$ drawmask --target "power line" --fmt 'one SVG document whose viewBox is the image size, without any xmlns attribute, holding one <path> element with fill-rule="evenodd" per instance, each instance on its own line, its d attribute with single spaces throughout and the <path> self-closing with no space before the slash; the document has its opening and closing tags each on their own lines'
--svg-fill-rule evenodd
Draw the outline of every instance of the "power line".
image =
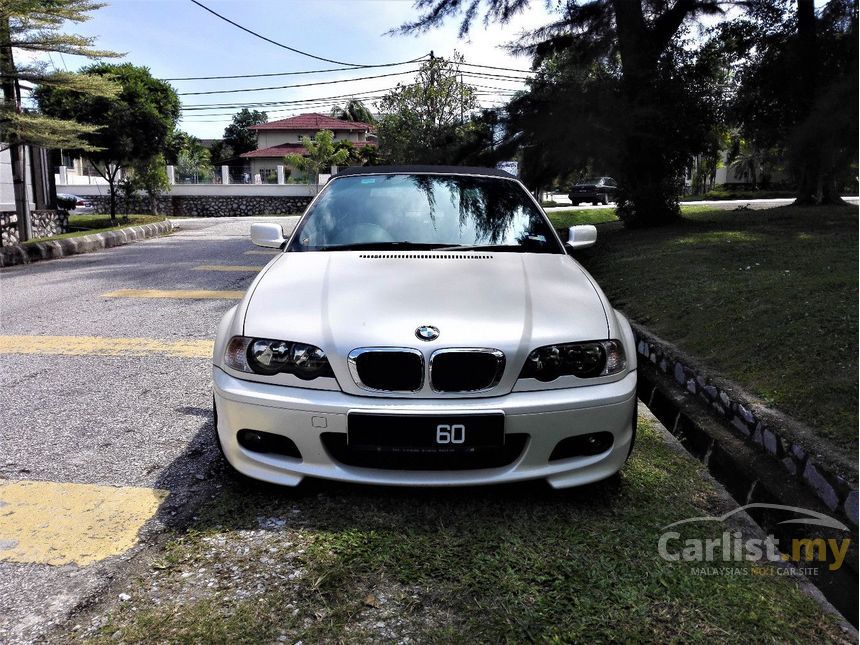
<svg viewBox="0 0 860 645">
<path fill-rule="evenodd" d="M 264 91 L 297 88 L 322 85 L 326 85 L 397 76 L 414 73 L 419 70 L 413 69 L 406 71 L 352 78 L 326 81 L 320 81 L 308 83 L 279 86 L 217 90 L 190 92 L 183 92 L 177 93 L 181 96 L 204 95 Z"/>
<path fill-rule="evenodd" d="M 163 78 L 162 80 L 171 82 L 188 81 L 215 80 L 226 80 L 250 78 L 260 78 L 284 76 L 303 75 L 327 73 L 374 67 L 386 67 L 410 64 L 422 60 L 424 57 L 409 61 L 405 61 L 401 63 L 393 63 L 381 65 L 370 65 L 358 67 L 354 66 L 311 70 L 247 74 L 188 77 Z M 459 65 L 488 69 L 512 72 L 531 74 L 531 71 L 519 69 L 460 62 Z"/>
<path fill-rule="evenodd" d="M 416 62 L 426 57 L 426 54 L 411 61 L 405 61 L 397 63 L 391 63 L 370 65 L 350 63 L 322 57 L 297 49 L 271 39 L 241 25 L 206 6 L 197 0 L 189 0 L 194 4 L 222 20 L 245 32 L 250 34 L 269 43 L 290 51 L 310 58 L 338 65 L 342 65 L 354 68 L 382 67 L 398 65 L 406 63 Z"/>
<path fill-rule="evenodd" d="M 274 101 L 247 103 L 227 103 L 205 104 L 194 104 L 181 107 L 182 111 L 195 111 L 211 109 L 224 109 L 234 107 L 261 107 L 324 101 L 329 100 L 359 97 L 371 94 L 386 93 L 396 88 L 394 87 L 388 87 L 375 90 L 362 91 L 345 94 L 326 97 L 321 97 L 280 101 Z"/>
<path fill-rule="evenodd" d="M 266 113 L 270 116 L 285 112 L 294 112 L 298 110 L 319 109 L 330 106 L 338 105 L 338 98 L 323 98 L 321 99 L 309 100 L 296 105 L 291 105 L 287 107 L 266 110 Z M 226 118 L 231 117 L 235 115 L 235 109 L 231 112 L 190 114 L 184 114 L 181 119 L 188 123 L 203 123 L 224 122 L 230 119 Z M 483 98 L 492 97 L 498 97 L 499 100 L 512 96 L 512 94 L 495 92 L 476 92 L 474 96 Z M 379 100 L 384 97 L 384 92 L 376 95 L 363 97 L 362 100 L 371 103 Z M 226 117 L 220 119 L 211 120 L 212 117 Z"/>
<path fill-rule="evenodd" d="M 489 69 L 512 72 L 515 72 L 529 74 L 533 74 L 536 73 L 532 70 L 527 70 L 515 68 L 510 68 L 494 66 L 485 65 L 472 63 L 468 63 L 463 61 L 457 64 L 470 67 L 475 67 Z"/>
<path fill-rule="evenodd" d="M 423 60 L 419 58 L 411 61 L 381 65 L 374 65 L 358 67 L 343 67 L 313 70 L 249 74 L 214 76 L 190 77 L 165 78 L 160 80 L 171 82 L 182 81 L 217 80 L 222 80 L 271 77 L 314 74 L 344 71 L 349 71 L 371 67 L 388 67 L 409 64 Z"/>
<path fill-rule="evenodd" d="M 344 83 L 365 80 L 369 80 L 411 74 L 421 70 L 416 69 L 406 70 L 406 71 L 352 78 L 348 79 L 343 79 L 277 86 L 272 86 L 249 88 L 240 88 L 177 93 L 181 96 L 192 96 L 235 93 L 278 90 Z M 529 79 L 489 73 L 467 72 L 461 72 L 462 76 L 473 78 L 488 79 L 506 82 L 524 82 Z"/>
<path fill-rule="evenodd" d="M 507 75 L 502 75 L 491 73 L 465 71 L 460 73 L 464 76 L 477 78 L 498 80 L 505 81 L 513 81 L 521 83 L 530 80 L 529 78 L 515 77 Z"/>
</svg>

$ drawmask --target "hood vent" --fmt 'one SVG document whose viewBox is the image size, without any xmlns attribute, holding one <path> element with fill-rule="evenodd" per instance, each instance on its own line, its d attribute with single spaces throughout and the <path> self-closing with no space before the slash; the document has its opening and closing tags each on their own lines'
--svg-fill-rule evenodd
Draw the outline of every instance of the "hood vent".
<svg viewBox="0 0 860 645">
<path fill-rule="evenodd" d="M 440 260 L 484 260 L 493 259 L 493 255 L 478 254 L 470 253 L 466 254 L 446 253 L 442 254 L 424 253 L 419 254 L 407 253 L 366 253 L 358 255 L 360 259 L 410 259 L 429 260 L 433 259 Z"/>
</svg>

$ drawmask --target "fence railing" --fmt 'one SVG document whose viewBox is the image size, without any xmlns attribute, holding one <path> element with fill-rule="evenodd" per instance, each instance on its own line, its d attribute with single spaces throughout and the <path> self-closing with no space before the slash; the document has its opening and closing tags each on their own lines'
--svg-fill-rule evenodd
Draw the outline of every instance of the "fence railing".
<svg viewBox="0 0 860 645">
<path fill-rule="evenodd" d="M 279 185 L 316 186 L 316 181 L 308 178 L 306 174 L 281 165 L 272 168 L 254 169 L 250 165 L 242 166 L 230 166 L 204 167 L 196 169 L 183 168 L 167 165 L 166 169 L 169 185 L 174 186 L 205 185 Z M 55 184 L 66 186 L 107 186 L 107 181 L 100 177 L 76 174 L 61 166 L 55 176 Z"/>
</svg>

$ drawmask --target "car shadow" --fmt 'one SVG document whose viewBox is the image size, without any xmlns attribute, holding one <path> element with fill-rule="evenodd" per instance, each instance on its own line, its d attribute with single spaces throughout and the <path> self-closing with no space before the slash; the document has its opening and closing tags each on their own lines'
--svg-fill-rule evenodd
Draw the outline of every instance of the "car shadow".
<svg viewBox="0 0 860 645">
<path fill-rule="evenodd" d="M 603 512 L 613 508 L 625 493 L 624 475 L 617 475 L 600 482 L 558 491 L 542 480 L 494 485 L 438 488 L 377 486 L 305 478 L 297 487 L 286 487 L 253 480 L 233 471 L 224 460 L 216 444 L 211 411 L 190 406 L 182 413 L 200 416 L 202 424 L 183 452 L 160 472 L 155 486 L 172 492 L 155 517 L 159 525 L 172 532 L 201 531 L 264 530 L 269 526 L 325 531 L 409 526 L 410 531 L 436 531 L 440 521 L 463 526 L 479 520 L 501 528 L 513 517 L 545 516 L 557 512 Z"/>
</svg>

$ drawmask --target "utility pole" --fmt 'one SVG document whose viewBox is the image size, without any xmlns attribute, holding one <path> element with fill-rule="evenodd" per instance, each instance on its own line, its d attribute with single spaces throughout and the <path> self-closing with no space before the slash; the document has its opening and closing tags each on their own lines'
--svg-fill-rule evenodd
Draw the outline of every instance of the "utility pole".
<svg viewBox="0 0 860 645">
<path fill-rule="evenodd" d="M 10 140 L 4 142 L 9 146 L 10 157 L 16 208 L 19 242 L 23 242 L 32 238 L 32 231 L 30 219 L 29 204 L 26 192 L 26 151 L 15 133 L 8 132 L 6 137 Z M 20 91 L 13 56 L 8 15 L 0 15 L 0 73 L 2 80 L 3 100 L 7 108 L 18 114 L 21 110 Z"/>
<path fill-rule="evenodd" d="M 465 101 L 464 92 L 464 87 L 463 74 L 461 70 L 460 77 L 460 121 L 461 125 L 464 124 L 464 99 Z"/>
</svg>

